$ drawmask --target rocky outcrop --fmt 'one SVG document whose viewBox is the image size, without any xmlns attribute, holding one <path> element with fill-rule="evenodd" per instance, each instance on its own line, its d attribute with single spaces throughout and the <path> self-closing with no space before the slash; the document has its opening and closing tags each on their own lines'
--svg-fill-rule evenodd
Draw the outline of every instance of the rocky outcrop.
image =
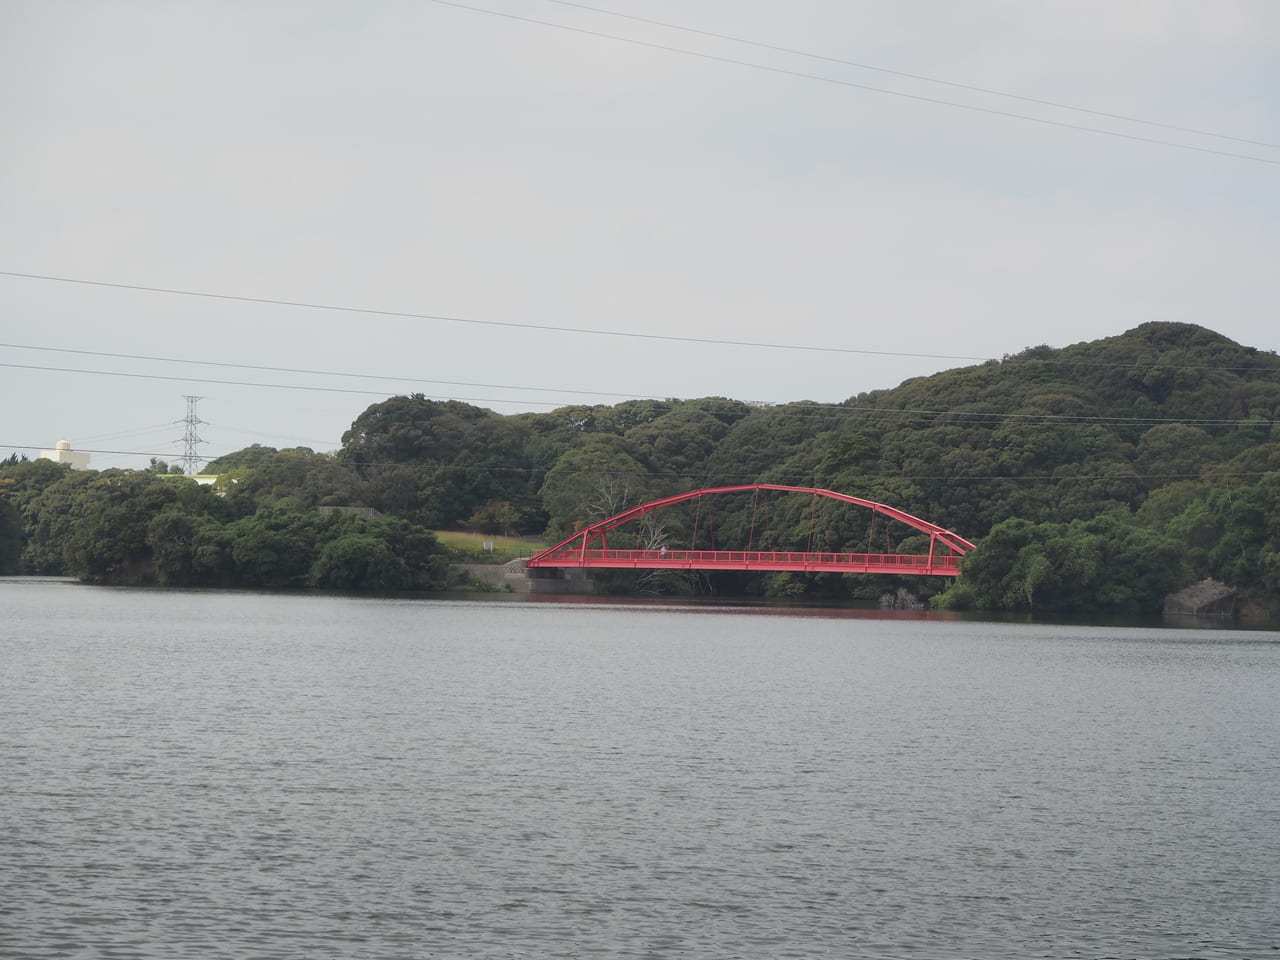
<svg viewBox="0 0 1280 960">
<path fill-rule="evenodd" d="M 1236 614 L 1236 590 L 1214 579 L 1207 579 L 1167 596 L 1164 601 L 1163 612 L 1165 616 L 1213 616 L 1230 617 Z"/>
<path fill-rule="evenodd" d="M 899 586 L 896 592 L 882 594 L 879 599 L 879 608 L 886 609 L 917 610 L 924 609 L 925 605 L 917 596 L 904 587 Z"/>
<path fill-rule="evenodd" d="M 516 558 L 502 565 L 490 564 L 451 564 L 451 580 L 460 586 L 472 586 L 487 590 L 495 590 L 516 593 L 561 594 L 592 594 L 595 588 L 587 570 L 575 568 L 526 568 L 526 558 Z"/>
</svg>

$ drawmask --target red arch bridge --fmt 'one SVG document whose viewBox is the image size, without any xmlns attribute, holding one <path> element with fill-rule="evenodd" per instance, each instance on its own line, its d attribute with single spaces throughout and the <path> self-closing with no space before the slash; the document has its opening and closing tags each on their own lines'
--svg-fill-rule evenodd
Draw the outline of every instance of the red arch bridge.
<svg viewBox="0 0 1280 960">
<path fill-rule="evenodd" d="M 959 559 L 976 545 L 949 530 L 888 505 L 824 489 L 766 484 L 752 484 L 700 489 L 642 504 L 590 525 L 552 547 L 532 555 L 526 563 L 531 569 L 552 567 L 786 571 L 957 576 Z M 929 551 L 923 554 L 810 552 L 806 551 L 687 549 L 609 549 L 607 540 L 608 532 L 648 513 L 680 503 L 711 495 L 752 493 L 758 498 L 760 491 L 811 494 L 816 505 L 820 497 L 860 506 L 929 535 Z"/>
</svg>

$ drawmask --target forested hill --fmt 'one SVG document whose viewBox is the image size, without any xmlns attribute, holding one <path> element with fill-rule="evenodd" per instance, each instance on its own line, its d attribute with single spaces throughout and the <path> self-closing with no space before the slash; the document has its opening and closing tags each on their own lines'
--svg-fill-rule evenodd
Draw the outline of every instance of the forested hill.
<svg viewBox="0 0 1280 960">
<path fill-rule="evenodd" d="M 368 408 L 344 438 L 343 462 L 370 466 L 411 462 L 441 467 L 422 491 L 397 491 L 417 502 L 395 502 L 396 490 L 378 502 L 390 509 L 420 509 L 435 525 L 453 524 L 492 498 L 512 503 L 518 526 L 559 535 L 588 519 L 593 508 L 634 502 L 701 486 L 756 482 L 820 486 L 892 504 L 979 540 L 1006 518 L 1061 522 L 1094 517 L 1114 507 L 1136 512 L 1154 491 L 1187 481 L 1252 482 L 1280 466 L 1280 436 L 1275 427 L 1280 400 L 1280 357 L 1242 346 L 1203 328 L 1184 324 L 1148 323 L 1118 337 L 1058 349 L 1035 347 L 1003 359 L 911 380 L 893 389 L 860 394 L 837 406 L 801 402 L 760 408 L 729 400 L 631 401 L 612 406 L 568 407 L 544 414 L 502 417 L 460 404 L 401 397 Z"/>
<path fill-rule="evenodd" d="M 980 542 L 951 601 L 1017 609 L 1149 609 L 1168 591 L 1210 574 L 1262 597 L 1280 587 L 1280 430 L 1280 357 L 1237 344 L 1200 326 L 1156 322 L 1107 339 L 1060 348 L 1034 347 L 996 361 L 955 369 L 833 404 L 750 405 L 729 399 L 633 400 L 610 406 L 571 406 L 544 413 L 503 416 L 463 403 L 403 395 L 373 405 L 357 417 L 336 454 L 252 447 L 210 464 L 206 471 L 226 473 L 243 511 L 280 503 L 366 505 L 422 528 L 464 527 L 561 537 L 587 522 L 650 499 L 699 487 L 759 482 L 823 487 L 894 505 Z M 721 505 L 714 532 L 721 547 L 756 545 L 858 551 L 874 536 L 877 548 L 912 550 L 912 530 L 873 531 L 866 510 L 806 523 L 806 503 L 777 502 L 766 529 L 758 529 L 754 506 L 738 500 Z M 838 592 L 854 588 L 785 575 L 770 578 L 769 590 Z M 675 512 L 656 533 L 675 542 L 696 534 L 697 519 Z M 38 498 L 28 494 L 20 506 L 28 526 L 28 556 Z"/>
<path fill-rule="evenodd" d="M 861 482 L 859 476 L 883 476 L 894 496 L 979 538 L 996 524 L 1011 517 L 1062 522 L 1091 517 L 1117 506 L 1137 511 L 1152 492 L 1182 481 L 1213 477 L 1257 480 L 1260 473 L 1280 467 L 1280 434 L 1275 427 L 1280 401 L 1280 357 L 1241 346 L 1200 326 L 1150 322 L 1119 336 L 1064 348 L 1034 347 L 1003 359 L 908 381 L 895 389 L 859 395 L 843 406 L 844 419 L 816 435 L 791 465 L 791 470 L 813 469 L 826 486 Z"/>
</svg>

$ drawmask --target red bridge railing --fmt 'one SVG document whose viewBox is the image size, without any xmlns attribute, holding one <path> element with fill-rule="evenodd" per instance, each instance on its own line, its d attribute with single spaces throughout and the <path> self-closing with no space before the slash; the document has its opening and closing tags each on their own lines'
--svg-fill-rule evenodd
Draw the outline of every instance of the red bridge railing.
<svg viewBox="0 0 1280 960">
<path fill-rule="evenodd" d="M 717 569 L 857 573 L 922 574 L 957 577 L 959 559 L 975 545 L 954 532 L 888 505 L 824 489 L 770 484 L 751 484 L 695 490 L 645 503 L 585 527 L 554 546 L 533 554 L 526 563 L 530 568 L 553 567 Z M 609 549 L 607 541 L 609 531 L 650 512 L 709 495 L 755 493 L 763 491 L 808 494 L 815 499 L 825 498 L 863 507 L 889 520 L 900 522 L 929 536 L 929 554 L 890 554 L 736 550 L 656 549 Z"/>
<path fill-rule="evenodd" d="M 539 554 L 537 566 L 600 568 L 689 569 L 719 569 L 810 572 L 922 574 L 957 576 L 959 557 L 954 555 L 914 555 L 755 551 L 582 549 L 571 545 Z"/>
</svg>

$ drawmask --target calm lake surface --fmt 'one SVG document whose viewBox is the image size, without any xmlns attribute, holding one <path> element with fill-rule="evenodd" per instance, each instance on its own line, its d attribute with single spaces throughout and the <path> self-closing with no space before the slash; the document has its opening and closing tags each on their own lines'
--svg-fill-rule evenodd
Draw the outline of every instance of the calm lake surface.
<svg viewBox="0 0 1280 960">
<path fill-rule="evenodd" d="M 1280 633 L 1002 624 L 862 612 L 517 600 L 441 601 L 126 590 L 18 580 L 0 582 L 0 958 L 835 957 L 1280 957 Z"/>
</svg>

